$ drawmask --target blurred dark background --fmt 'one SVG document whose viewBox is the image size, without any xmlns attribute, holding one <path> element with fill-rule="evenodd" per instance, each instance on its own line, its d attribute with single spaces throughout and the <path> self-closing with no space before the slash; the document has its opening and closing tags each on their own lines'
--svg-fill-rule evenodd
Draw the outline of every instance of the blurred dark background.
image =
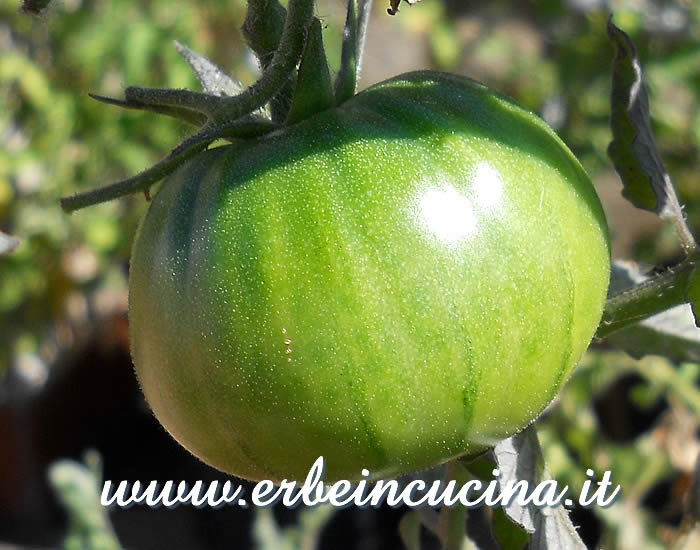
<svg viewBox="0 0 700 550">
<path fill-rule="evenodd" d="M 98 104 L 87 97 L 88 91 L 120 98 L 125 85 L 200 88 L 172 45 L 174 38 L 210 57 L 247 85 L 255 80 L 256 66 L 238 31 L 245 17 L 245 2 L 228 0 L 190 1 L 60 0 L 37 18 L 18 12 L 20 1 L 0 0 L 0 230 L 21 238 L 20 248 L 0 261 L 0 547 L 46 548 L 59 546 L 68 526 L 66 513 L 47 484 L 47 466 L 61 457 L 79 460 L 87 449 L 98 450 L 107 480 L 222 480 L 226 477 L 194 459 L 166 434 L 147 410 L 134 377 L 128 352 L 127 299 L 128 257 L 135 228 L 147 205 L 141 195 L 97 206 L 69 216 L 61 212 L 57 198 L 131 175 L 153 164 L 187 135 L 188 128 L 173 120 Z M 375 0 L 361 86 L 416 68 L 435 68 L 467 75 L 509 95 L 544 118 L 574 151 L 591 176 L 604 203 L 613 238 L 613 257 L 633 258 L 650 266 L 671 265 L 680 255 L 672 229 L 620 198 L 621 185 L 607 158 L 611 48 L 604 30 L 609 13 L 637 44 L 650 91 L 653 124 L 660 149 L 685 205 L 692 229 L 700 230 L 700 3 L 693 0 L 574 0 L 506 1 L 426 0 L 389 18 L 384 1 Z M 656 356 L 638 360 L 600 345 L 588 353 L 559 400 L 538 425 L 548 466 L 557 480 L 580 488 L 586 468 L 612 471 L 625 496 L 609 510 L 575 510 L 573 516 L 590 548 L 663 548 L 673 539 L 681 520 L 683 502 L 698 449 L 699 368 L 697 363 L 672 364 Z M 261 523 L 252 511 L 235 508 L 155 510 L 136 505 L 128 510 L 113 509 L 110 518 L 123 547 L 134 549 L 264 547 L 252 529 Z M 351 510 L 336 511 L 321 535 L 321 548 L 400 548 L 397 526 L 403 510 Z M 344 6 L 339 0 L 318 2 L 332 68 L 337 68 Z M 275 516 L 281 526 L 297 526 L 299 511 L 276 509 Z"/>
</svg>

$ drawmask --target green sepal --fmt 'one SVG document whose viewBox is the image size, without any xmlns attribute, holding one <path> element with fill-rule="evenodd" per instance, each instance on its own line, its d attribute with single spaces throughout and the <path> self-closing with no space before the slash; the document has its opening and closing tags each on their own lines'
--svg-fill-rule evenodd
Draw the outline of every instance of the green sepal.
<svg viewBox="0 0 700 550">
<path fill-rule="evenodd" d="M 164 159 L 149 168 L 134 176 L 100 188 L 60 199 L 60 204 L 64 211 L 69 213 L 85 207 L 140 191 L 146 192 L 148 199 L 148 192 L 151 186 L 168 176 L 193 156 L 207 148 L 210 144 L 219 139 L 237 140 L 243 138 L 259 137 L 276 129 L 277 125 L 265 118 L 253 115 L 249 115 L 227 126 L 217 127 L 206 127 L 180 144 Z"/>
<path fill-rule="evenodd" d="M 208 58 L 192 50 L 180 42 L 175 39 L 174 44 L 176 50 L 185 60 L 195 74 L 203 89 L 207 93 L 220 96 L 234 96 L 242 93 L 245 89 L 242 83 L 233 78 L 220 68 Z"/>
<path fill-rule="evenodd" d="M 372 0 L 348 0 L 347 16 L 343 33 L 343 38 L 340 67 L 335 83 L 335 105 L 340 105 L 349 99 L 356 93 L 359 77 L 369 16 L 371 12 Z"/>
<path fill-rule="evenodd" d="M 358 22 L 356 6 L 356 0 L 348 0 L 347 12 L 345 25 L 343 33 L 343 37 L 340 68 L 335 83 L 335 101 L 336 105 L 340 105 L 355 94 L 357 82 L 357 73 L 358 59 L 357 61 Z"/>
<path fill-rule="evenodd" d="M 315 17 L 309 29 L 307 40 L 298 73 L 297 83 L 286 124 L 293 124 L 334 106 L 334 100 L 331 79 L 326 55 L 323 44 L 321 22 Z"/>
<path fill-rule="evenodd" d="M 88 93 L 89 97 L 100 102 L 128 109 L 141 110 L 172 117 L 190 124 L 200 127 L 204 125 L 207 121 L 206 115 L 190 109 L 170 106 L 158 105 L 150 105 L 134 101 L 122 100 L 96 94 Z"/>
</svg>

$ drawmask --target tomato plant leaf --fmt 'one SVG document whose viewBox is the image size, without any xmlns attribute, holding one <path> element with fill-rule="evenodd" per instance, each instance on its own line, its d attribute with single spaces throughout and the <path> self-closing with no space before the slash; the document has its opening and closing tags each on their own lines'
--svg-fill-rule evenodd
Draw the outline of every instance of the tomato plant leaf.
<svg viewBox="0 0 700 550">
<path fill-rule="evenodd" d="M 586 548 L 578 535 L 566 509 L 562 505 L 555 508 L 544 507 L 542 508 L 531 505 L 523 506 L 513 500 L 503 508 L 507 516 L 531 535 L 529 549 L 578 549 L 582 550 Z M 528 491 L 532 491 L 538 484 L 551 479 L 551 477 L 545 466 L 535 427 L 531 426 L 520 433 L 499 443 L 494 449 L 501 474 L 498 480 L 500 489 L 504 491 L 508 484 L 523 481 L 527 482 Z"/>
<path fill-rule="evenodd" d="M 526 547 L 529 540 L 528 534 L 518 525 L 510 519 L 502 508 L 497 508 L 493 510 L 492 531 L 498 545 L 501 550 L 521 550 Z"/>
<path fill-rule="evenodd" d="M 700 330 L 695 326 L 693 317 L 689 307 L 685 305 L 675 307 L 632 326 L 612 334 L 607 337 L 606 341 L 637 359 L 647 355 L 660 355 L 676 363 L 687 361 L 700 361 Z"/>
<path fill-rule="evenodd" d="M 287 123 L 291 124 L 304 119 L 316 113 L 332 107 L 334 102 L 331 80 L 326 54 L 324 49 L 321 24 L 318 19 L 314 18 L 309 30 L 308 36 L 298 73 L 295 91 L 289 111 Z"/>
<path fill-rule="evenodd" d="M 676 228 L 686 250 L 697 248 L 693 237 L 687 227 L 682 209 L 671 179 L 661 158 L 651 129 L 648 94 L 637 52 L 629 36 L 616 26 L 610 18 L 607 29 L 609 37 L 615 48 L 613 67 L 611 105 L 611 124 L 613 139 L 608 148 L 608 153 L 624 185 L 623 195 L 637 207 L 657 213 L 661 218 L 671 220 Z"/>
<path fill-rule="evenodd" d="M 222 96 L 233 96 L 242 92 L 245 89 L 241 83 L 230 76 L 206 57 L 192 50 L 183 44 L 176 40 L 174 44 L 177 51 L 185 59 L 192 69 L 205 92 L 215 95 Z"/>
<path fill-rule="evenodd" d="M 700 329 L 695 324 L 691 308 L 688 304 L 682 304 L 655 315 L 622 330 L 614 332 L 606 337 L 606 341 L 636 358 L 640 358 L 646 355 L 660 355 L 674 362 L 693 361 L 700 361 Z M 642 273 L 639 266 L 632 262 L 615 261 L 612 266 L 611 275 L 610 293 L 614 294 L 648 281 L 650 277 Z"/>
<path fill-rule="evenodd" d="M 1 257 L 10 253 L 19 246 L 20 242 L 17 238 L 11 236 L 4 233 L 0 230 L 0 257 Z"/>
</svg>

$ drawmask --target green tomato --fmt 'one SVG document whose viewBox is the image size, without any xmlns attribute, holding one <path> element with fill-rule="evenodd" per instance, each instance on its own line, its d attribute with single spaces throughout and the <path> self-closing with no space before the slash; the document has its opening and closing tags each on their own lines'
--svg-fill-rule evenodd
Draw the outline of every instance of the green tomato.
<svg viewBox="0 0 700 550">
<path fill-rule="evenodd" d="M 448 74 L 423 72 L 401 75 L 362 92 L 340 106 L 262 138 L 215 148 L 198 155 L 167 179 L 155 197 L 137 235 L 131 262 L 130 311 L 132 353 L 138 378 L 155 415 L 176 440 L 203 461 L 223 471 L 252 480 L 304 479 L 317 456 L 326 460 L 326 480 L 359 479 L 363 468 L 381 478 L 423 469 L 466 454 L 477 453 L 528 426 L 552 400 L 587 347 L 601 317 L 609 276 L 609 244 L 603 210 L 587 175 L 570 151 L 540 119 L 478 83 Z"/>
</svg>

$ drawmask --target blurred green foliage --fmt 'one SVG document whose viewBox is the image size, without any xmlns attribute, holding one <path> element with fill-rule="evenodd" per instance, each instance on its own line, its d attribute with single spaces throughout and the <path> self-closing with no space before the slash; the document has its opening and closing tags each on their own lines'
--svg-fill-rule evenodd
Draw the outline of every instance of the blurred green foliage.
<svg viewBox="0 0 700 550">
<path fill-rule="evenodd" d="M 174 38 L 206 55 L 247 85 L 254 80 L 256 67 L 238 32 L 245 16 L 245 1 L 172 2 L 167 0 L 61 0 L 36 18 L 19 12 L 19 0 L 0 0 L 0 229 L 21 239 L 20 248 L 0 261 L 0 374 L 13 364 L 49 364 L 60 349 L 69 346 L 82 326 L 113 311 L 125 311 L 129 247 L 147 202 L 140 195 L 64 215 L 57 198 L 129 176 L 153 164 L 189 133 L 181 122 L 144 113 L 124 111 L 89 100 L 88 91 L 119 98 L 125 85 L 199 89 L 194 77 L 171 45 Z M 405 40 L 400 49 L 408 60 L 423 50 L 436 68 L 469 75 L 509 95 L 545 118 L 577 154 L 600 190 L 621 189 L 607 157 L 611 48 L 604 30 L 609 11 L 637 45 L 650 91 L 652 118 L 661 153 L 681 195 L 696 236 L 700 233 L 700 3 L 694 0 L 654 1 L 552 0 L 475 2 L 463 0 L 427 0 L 410 8 L 407 4 L 395 18 L 384 17 L 385 5 L 377 1 L 370 31 L 366 64 L 379 63 L 378 52 L 399 35 Z M 677 446 L 696 449 L 700 404 L 698 364 L 675 366 L 657 357 L 636 361 L 624 355 L 599 350 L 588 354 L 554 409 L 539 424 L 545 455 L 555 478 L 578 489 L 585 480 L 585 469 L 613 470 L 615 482 L 623 485 L 624 506 L 594 511 L 605 524 L 604 547 L 663 548 L 673 524 L 668 517 L 679 513 L 680 503 L 669 501 L 662 514 L 642 505 L 650 489 L 687 478 L 688 459 Z M 640 410 L 647 410 L 663 399 L 666 413 L 642 434 L 621 442 L 602 430 L 595 400 L 632 372 L 639 378 L 628 395 Z M 655 265 L 670 261 L 680 252 L 672 231 L 651 232 L 642 225 L 630 240 L 629 255 Z M 318 12 L 327 28 L 326 44 L 332 67 L 337 67 L 339 36 L 344 9 L 340 0 L 320 1 Z M 616 209 L 607 209 L 614 228 L 635 224 L 635 219 L 615 220 Z M 373 25 L 394 29 L 388 38 L 371 29 Z M 380 67 L 389 77 L 392 67 Z"/>
<path fill-rule="evenodd" d="M 118 542 L 109 519 L 108 510 L 100 505 L 100 497 L 102 486 L 101 458 L 97 452 L 91 450 L 84 453 L 84 463 L 64 459 L 53 463 L 47 472 L 47 476 L 53 490 L 69 517 L 69 529 L 63 541 L 63 550 L 121 550 L 122 546 Z"/>
<path fill-rule="evenodd" d="M 193 3 L 67 0 L 55 3 L 39 18 L 19 13 L 17 1 L 3 0 L 0 4 L 0 127 L 0 228 L 22 239 L 20 249 L 0 262 L 0 372 L 6 369 L 11 359 L 32 353 L 47 362 L 72 336 L 71 327 L 124 303 L 126 264 L 136 224 L 146 207 L 142 196 L 111 203 L 67 216 L 60 209 L 57 198 L 130 175 L 151 165 L 186 135 L 187 128 L 174 120 L 105 106 L 87 98 L 87 92 L 120 97 L 125 84 L 198 88 L 195 78 L 171 45 L 175 38 L 199 50 L 211 52 L 215 60 L 249 83 L 253 79 L 238 30 L 246 13 L 242 2 L 212 1 L 202 5 Z"/>
</svg>

